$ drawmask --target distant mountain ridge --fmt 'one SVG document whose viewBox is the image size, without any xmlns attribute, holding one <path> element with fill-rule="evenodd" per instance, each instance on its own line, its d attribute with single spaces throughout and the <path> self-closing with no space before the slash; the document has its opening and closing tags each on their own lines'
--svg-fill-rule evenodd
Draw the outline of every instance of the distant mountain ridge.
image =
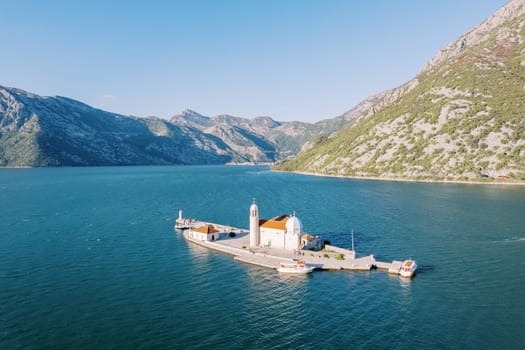
<svg viewBox="0 0 525 350">
<path fill-rule="evenodd" d="M 197 130 L 206 135 L 220 139 L 225 146 L 231 150 L 233 154 L 232 161 L 240 163 L 245 162 L 273 162 L 276 158 L 276 152 L 275 145 L 264 137 L 264 133 L 280 124 L 269 117 L 259 117 L 251 119 L 231 116 L 229 115 L 221 115 L 213 117 L 208 117 L 191 110 L 186 110 L 168 119 L 170 123 L 180 126 L 185 131 L 192 129 Z"/>
<path fill-rule="evenodd" d="M 0 87 L 0 166 L 65 166 L 159 164 L 185 164 L 189 163 L 216 164 L 225 162 L 229 159 L 214 142 L 196 133 L 190 136 L 182 131 L 179 127 L 157 118 L 139 118 L 120 115 L 96 109 L 77 101 L 63 97 L 43 97 L 29 93 L 19 89 Z"/>
<path fill-rule="evenodd" d="M 425 66 L 417 76 L 406 84 L 387 93 L 352 123 L 334 136 L 316 139 L 313 146 L 301 153 L 294 159 L 276 168 L 291 171 L 305 171 L 319 174 L 409 179 L 452 180 L 484 180 L 488 178 L 513 178 L 520 181 L 525 180 L 525 0 L 513 0 L 499 10 L 478 26 L 442 49 Z"/>
<path fill-rule="evenodd" d="M 249 152 L 250 158 L 270 162 L 288 159 L 298 153 L 305 144 L 313 138 L 322 135 L 329 135 L 339 130 L 359 116 L 364 108 L 374 103 L 386 93 L 380 93 L 370 97 L 351 110 L 335 118 L 327 119 L 315 123 L 297 122 L 279 122 L 267 116 L 252 118 L 245 118 L 228 115 L 221 115 L 208 117 L 188 109 L 170 118 L 170 122 L 183 128 L 190 128 L 197 129 L 208 135 L 213 135 L 219 138 L 231 148 L 238 152 Z"/>
<path fill-rule="evenodd" d="M 172 117 L 169 121 L 155 117 L 141 118 L 110 113 L 66 97 L 43 97 L 19 89 L 0 86 L 0 166 L 71 166 L 116 165 L 184 164 L 267 163 L 293 156 L 311 137 L 332 133 L 351 121 L 353 116 L 345 115 L 313 124 L 298 122 L 278 122 L 269 117 L 243 118 L 226 115 L 207 117 L 189 109 Z"/>
</svg>

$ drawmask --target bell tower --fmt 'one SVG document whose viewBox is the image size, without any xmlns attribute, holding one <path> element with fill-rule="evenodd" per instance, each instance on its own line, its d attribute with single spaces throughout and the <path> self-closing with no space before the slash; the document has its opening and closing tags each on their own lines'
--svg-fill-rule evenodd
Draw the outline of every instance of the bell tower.
<svg viewBox="0 0 525 350">
<path fill-rule="evenodd" d="M 258 206 L 257 208 L 256 202 L 254 197 L 253 202 L 253 203 L 250 208 L 250 247 L 258 247 L 260 243 L 259 219 Z"/>
</svg>

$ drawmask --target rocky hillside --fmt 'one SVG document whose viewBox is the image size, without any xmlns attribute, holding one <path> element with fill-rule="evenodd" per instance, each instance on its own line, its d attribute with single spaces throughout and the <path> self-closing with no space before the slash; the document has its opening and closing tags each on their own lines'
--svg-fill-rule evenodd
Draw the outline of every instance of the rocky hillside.
<svg viewBox="0 0 525 350">
<path fill-rule="evenodd" d="M 354 119 L 361 114 L 362 110 L 378 101 L 382 94 L 372 96 L 356 107 L 340 116 L 315 123 L 295 122 L 278 122 L 267 116 L 250 119 L 226 115 L 208 117 L 191 110 L 186 110 L 170 118 L 171 123 L 183 129 L 190 128 L 199 130 L 206 135 L 218 138 L 228 146 L 235 153 L 232 162 L 271 162 L 290 158 L 297 154 L 308 141 L 317 136 L 328 135 L 340 130 Z"/>
<path fill-rule="evenodd" d="M 322 174 L 412 179 L 457 180 L 487 179 L 507 177 L 525 181 L 525 0 L 513 0 L 484 22 L 440 51 L 412 81 L 385 94 L 379 101 L 362 113 L 358 119 L 336 135 L 316 139 L 313 147 L 301 153 L 293 160 L 279 166 L 280 170 L 306 171 Z"/>
<path fill-rule="evenodd" d="M 243 118 L 226 115 L 222 115 L 210 118 L 191 110 L 186 110 L 170 118 L 170 123 L 179 127 L 185 131 L 197 130 L 208 137 L 212 139 L 220 140 L 224 147 L 230 150 L 231 156 L 230 162 L 240 163 L 247 162 L 251 163 L 272 162 L 276 159 L 276 149 L 275 145 L 263 136 L 269 130 L 280 124 L 269 117 L 260 117 L 252 119 Z"/>
<path fill-rule="evenodd" d="M 158 164 L 214 164 L 225 163 L 232 158 L 220 142 L 208 138 L 197 131 L 189 132 L 182 131 L 179 127 L 157 118 L 137 118 L 119 115 L 96 109 L 77 101 L 62 97 L 42 97 L 17 89 L 0 87 L 0 166 L 56 166 Z"/>
<path fill-rule="evenodd" d="M 354 115 L 350 113 L 334 119 L 312 124 L 296 122 L 278 122 L 269 117 L 260 117 L 251 119 L 222 115 L 210 118 L 189 110 L 175 116 L 169 121 L 153 117 L 141 118 L 120 115 L 93 108 L 80 102 L 63 97 L 43 97 L 17 89 L 0 87 L 0 166 L 74 166 L 109 165 L 258 163 L 271 162 L 296 154 L 311 137 L 326 133 L 332 133 L 351 121 Z"/>
<path fill-rule="evenodd" d="M 310 147 L 309 141 L 322 135 L 327 136 L 339 131 L 352 122 L 366 110 L 375 104 L 385 93 L 380 93 L 369 97 L 352 109 L 337 117 L 323 120 L 312 124 L 300 122 L 284 122 L 269 131 L 264 135 L 275 144 L 279 156 L 276 160 L 281 160 L 290 159 L 305 147 Z"/>
</svg>

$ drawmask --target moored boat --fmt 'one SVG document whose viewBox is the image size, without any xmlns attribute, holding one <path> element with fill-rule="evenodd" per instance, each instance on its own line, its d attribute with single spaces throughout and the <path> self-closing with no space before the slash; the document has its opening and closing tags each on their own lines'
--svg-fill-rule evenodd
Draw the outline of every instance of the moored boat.
<svg viewBox="0 0 525 350">
<path fill-rule="evenodd" d="M 402 277 L 409 278 L 413 277 L 417 268 L 417 266 L 416 261 L 412 260 L 413 259 L 408 259 L 403 262 L 401 267 L 399 271 L 399 275 Z"/>
<path fill-rule="evenodd" d="M 292 273 L 303 274 L 313 272 L 314 268 L 315 267 L 306 265 L 304 261 L 302 260 L 297 260 L 299 261 L 289 262 L 291 263 L 285 262 L 281 262 L 277 270 L 282 273 Z"/>
<path fill-rule="evenodd" d="M 183 218 L 183 214 L 182 209 L 179 209 L 178 217 L 176 220 L 174 227 L 175 230 L 186 230 L 194 227 L 194 225 L 196 221 L 195 219 L 187 218 Z"/>
<path fill-rule="evenodd" d="M 189 229 L 193 227 L 195 223 L 195 220 L 193 219 L 180 219 L 182 220 L 177 219 L 175 224 L 174 227 L 177 230 L 185 230 Z"/>
</svg>

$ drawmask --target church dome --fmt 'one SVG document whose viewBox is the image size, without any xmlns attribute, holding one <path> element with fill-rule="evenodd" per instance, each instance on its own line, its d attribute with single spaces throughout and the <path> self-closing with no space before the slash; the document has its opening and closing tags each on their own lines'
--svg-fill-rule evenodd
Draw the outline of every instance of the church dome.
<svg viewBox="0 0 525 350">
<path fill-rule="evenodd" d="M 286 223 L 286 229 L 287 233 L 293 233 L 300 234 L 302 231 L 302 224 L 300 220 L 295 216 L 291 216 Z"/>
</svg>

